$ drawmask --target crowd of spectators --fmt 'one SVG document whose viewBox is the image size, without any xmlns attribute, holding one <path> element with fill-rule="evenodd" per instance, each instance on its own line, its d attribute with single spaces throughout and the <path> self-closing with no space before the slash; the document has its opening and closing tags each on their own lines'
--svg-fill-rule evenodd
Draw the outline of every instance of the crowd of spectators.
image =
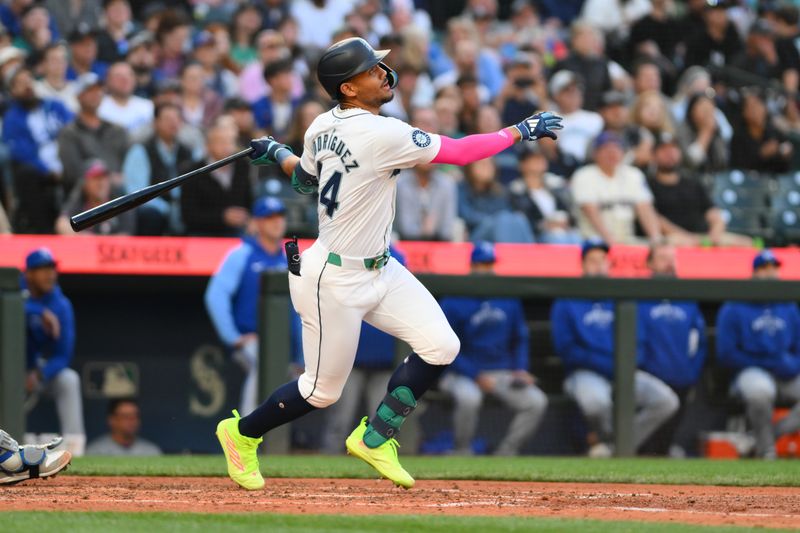
<svg viewBox="0 0 800 533">
<path fill-rule="evenodd" d="M 752 236 L 731 234 L 707 190 L 712 175 L 730 169 L 752 170 L 762 174 L 785 174 L 795 169 L 800 139 L 798 6 L 789 1 L 677 0 L 580 1 L 526 0 L 471 0 L 441 3 L 423 0 L 201 0 L 137 2 L 126 0 L 5 0 L 0 3 L 0 107 L 2 114 L 0 233 L 72 233 L 66 217 L 117 196 L 219 159 L 243 147 L 250 138 L 270 133 L 300 152 L 303 132 L 313 118 L 333 105 L 314 77 L 317 57 L 332 42 L 356 35 L 392 52 L 387 60 L 400 76 L 394 99 L 381 110 L 429 132 L 455 136 L 494 131 L 543 108 L 565 117 L 558 142 L 545 139 L 531 146 L 514 146 L 494 158 L 465 167 L 423 166 L 398 175 L 396 232 L 401 239 L 566 243 L 597 236 L 610 243 L 634 243 L 666 237 L 678 245 L 750 244 Z M 289 189 L 277 170 L 232 165 L 138 209 L 131 217 L 96 226 L 90 232 L 107 234 L 236 236 L 249 225 L 252 198 Z M 303 211 L 313 217 L 313 204 Z"/>
</svg>

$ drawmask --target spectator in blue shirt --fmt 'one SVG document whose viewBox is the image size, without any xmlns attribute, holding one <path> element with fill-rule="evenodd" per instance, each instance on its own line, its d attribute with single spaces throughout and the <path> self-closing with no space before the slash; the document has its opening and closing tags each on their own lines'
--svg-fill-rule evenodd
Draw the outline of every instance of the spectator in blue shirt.
<svg viewBox="0 0 800 533">
<path fill-rule="evenodd" d="M 590 426 L 590 433 L 587 438 L 590 457 L 607 457 L 611 455 L 612 425 L 612 389 L 614 377 L 614 302 L 609 300 L 556 299 L 551 310 L 551 319 L 553 342 L 556 354 L 562 359 L 567 375 L 564 384 L 564 390 L 577 404 Z M 673 415 L 678 406 L 677 396 L 663 381 L 642 370 L 637 370 L 635 376 L 635 398 L 637 410 L 634 422 L 634 444 L 637 449 L 659 427 Z M 590 239 L 583 244 L 581 252 L 583 275 L 590 277 L 606 277 L 608 273 L 608 245 L 601 240 Z"/>
<path fill-rule="evenodd" d="M 25 386 L 28 397 L 26 407 L 31 408 L 36 404 L 40 395 L 45 394 L 53 398 L 67 449 L 74 455 L 83 455 L 86 441 L 79 374 L 69 367 L 74 355 L 75 324 L 72 306 L 57 284 L 56 262 L 48 249 L 40 248 L 31 252 L 26 259 L 26 268 L 23 284 L 28 291 L 25 303 L 26 325 L 26 364 L 27 372 Z"/>
<path fill-rule="evenodd" d="M 254 203 L 252 210 L 254 234 L 243 237 L 243 242 L 229 252 L 210 281 L 205 294 L 206 308 L 217 332 L 224 344 L 232 351 L 234 360 L 245 370 L 246 377 L 242 390 L 240 409 L 242 414 L 251 412 L 257 406 L 258 364 L 258 306 L 260 278 L 263 271 L 286 271 L 287 261 L 282 245 L 286 226 L 285 215 L 286 209 L 282 202 L 274 197 L 262 197 Z M 291 333 L 293 360 L 298 360 L 300 341 L 299 317 L 291 310 Z"/>
<path fill-rule="evenodd" d="M 472 454 L 471 443 L 476 431 L 484 395 L 493 395 L 516 413 L 505 436 L 493 452 L 497 455 L 517 455 L 526 441 L 538 426 L 547 407 L 547 397 L 535 384 L 535 378 L 529 373 L 529 333 L 520 299 L 507 298 L 488 298 L 446 297 L 441 300 L 441 307 L 461 342 L 461 351 L 440 382 L 440 388 L 451 394 L 454 400 L 454 412 L 455 454 Z M 476 275 L 489 275 L 493 273 L 496 257 L 493 244 L 486 242 L 477 242 L 471 255 L 472 273 Z"/>
<path fill-rule="evenodd" d="M 640 301 L 638 308 L 638 354 L 639 368 L 665 382 L 675 393 L 680 401 L 680 408 L 652 437 L 647 447 L 650 451 L 661 454 L 668 451 L 671 456 L 680 457 L 685 456 L 685 447 L 690 439 L 678 439 L 679 435 L 674 435 L 686 406 L 686 402 L 700 378 L 706 357 L 705 321 L 697 303 L 693 301 L 674 301 L 666 300 Z M 666 241 L 650 246 L 647 263 L 654 278 L 671 278 L 676 276 L 675 248 Z"/>
<path fill-rule="evenodd" d="M 358 419 L 357 413 L 363 399 L 366 403 L 367 410 L 371 410 L 380 404 L 386 393 L 389 381 L 395 366 L 395 338 L 365 322 L 362 325 L 354 366 L 338 401 L 328 408 L 328 424 L 323 443 L 323 452 L 331 454 L 343 453 L 345 439 Z M 402 253 L 390 244 L 390 255 L 405 267 L 406 261 Z"/>
<path fill-rule="evenodd" d="M 717 320 L 717 358 L 720 364 L 737 372 L 731 388 L 732 394 L 744 401 L 748 420 L 752 427 L 756 442 L 756 456 L 770 458 L 775 458 L 775 438 L 800 429 L 800 312 L 796 303 L 784 302 L 726 302 L 720 310 Z M 769 250 L 764 250 L 756 256 L 753 262 L 753 278 L 759 280 L 778 280 L 781 261 Z M 775 402 L 779 397 L 795 403 L 789 415 L 773 426 L 772 421 Z"/>
<path fill-rule="evenodd" d="M 253 104 L 252 109 L 258 128 L 266 131 L 277 138 L 285 137 L 290 128 L 294 111 L 300 105 L 300 98 L 292 97 L 293 83 L 293 66 L 290 59 L 280 59 L 266 65 L 264 69 L 264 77 L 270 89 L 270 94 L 259 99 Z"/>
<path fill-rule="evenodd" d="M 58 155 L 57 137 L 61 129 L 74 118 L 72 114 L 60 101 L 37 98 L 34 91 L 32 73 L 27 68 L 20 68 L 13 72 L 8 80 L 12 102 L 4 117 L 2 137 L 10 152 L 17 204 L 13 225 L 17 233 L 52 233 L 59 209 L 57 190 L 60 186 L 63 168 Z"/>
<path fill-rule="evenodd" d="M 68 36 L 68 42 L 70 51 L 69 58 L 70 63 L 67 70 L 66 76 L 68 80 L 76 80 L 82 75 L 91 72 L 97 75 L 100 80 L 104 82 L 109 67 L 108 63 L 98 60 L 98 44 L 96 39 L 97 35 L 96 31 L 86 24 L 79 24 Z"/>
</svg>

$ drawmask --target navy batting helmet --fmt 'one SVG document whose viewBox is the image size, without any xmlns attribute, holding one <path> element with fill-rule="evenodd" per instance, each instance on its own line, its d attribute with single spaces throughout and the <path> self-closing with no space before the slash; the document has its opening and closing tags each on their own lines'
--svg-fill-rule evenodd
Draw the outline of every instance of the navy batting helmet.
<svg viewBox="0 0 800 533">
<path fill-rule="evenodd" d="M 364 72 L 377 65 L 386 71 L 389 84 L 392 89 L 397 85 L 398 77 L 396 73 L 382 61 L 391 50 L 374 50 L 368 42 L 361 38 L 349 38 L 338 42 L 329 47 L 320 59 L 317 68 L 317 78 L 333 100 L 341 97 L 339 90 L 340 85 L 357 74 Z"/>
</svg>

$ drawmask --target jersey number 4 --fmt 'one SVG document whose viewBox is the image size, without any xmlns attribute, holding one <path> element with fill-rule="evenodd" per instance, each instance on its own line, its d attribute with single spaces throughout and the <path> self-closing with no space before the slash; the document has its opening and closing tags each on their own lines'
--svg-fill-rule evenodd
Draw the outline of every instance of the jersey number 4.
<svg viewBox="0 0 800 533">
<path fill-rule="evenodd" d="M 337 199 L 342 176 L 341 171 L 335 171 L 322 188 L 319 195 L 320 203 L 325 206 L 327 215 L 332 218 L 335 211 L 339 206 Z M 321 165 L 318 165 L 318 175 L 321 175 Z"/>
</svg>

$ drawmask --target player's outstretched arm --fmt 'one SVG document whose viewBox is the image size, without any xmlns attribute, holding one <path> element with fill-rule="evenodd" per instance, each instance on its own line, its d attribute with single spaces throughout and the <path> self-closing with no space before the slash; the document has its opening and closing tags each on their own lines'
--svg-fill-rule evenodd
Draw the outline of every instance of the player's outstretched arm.
<svg viewBox="0 0 800 533">
<path fill-rule="evenodd" d="M 279 142 L 269 135 L 261 138 L 251 140 L 250 147 L 254 150 L 249 155 L 251 160 L 251 164 L 259 166 L 278 164 L 287 176 L 291 176 L 300 159 L 298 156 L 294 155 L 290 147 Z"/>
<path fill-rule="evenodd" d="M 556 140 L 558 135 L 554 132 L 563 128 L 561 117 L 549 112 L 537 113 L 514 125 L 493 133 L 472 135 L 458 139 L 441 136 L 441 146 L 436 156 L 431 162 L 436 163 L 465 165 L 497 154 L 518 141 L 536 140 L 546 137 Z"/>
<path fill-rule="evenodd" d="M 316 191 L 318 182 L 316 176 L 311 175 L 304 171 L 299 163 L 300 158 L 293 153 L 290 147 L 277 141 L 271 136 L 251 140 L 250 145 L 253 151 L 249 156 L 253 165 L 265 165 L 278 164 L 286 175 L 291 177 L 293 189 L 302 194 L 311 194 Z"/>
</svg>

